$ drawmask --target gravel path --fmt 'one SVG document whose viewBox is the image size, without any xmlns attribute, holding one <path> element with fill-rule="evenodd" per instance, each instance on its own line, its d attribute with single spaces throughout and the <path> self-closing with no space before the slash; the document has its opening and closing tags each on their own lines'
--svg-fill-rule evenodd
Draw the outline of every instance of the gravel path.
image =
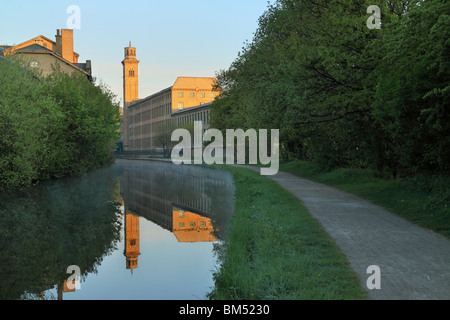
<svg viewBox="0 0 450 320">
<path fill-rule="evenodd" d="M 384 209 L 358 197 L 328 186 L 310 181 L 288 173 L 280 172 L 276 176 L 270 177 L 301 200 L 312 214 L 323 226 L 348 258 L 353 269 L 359 276 L 363 286 L 367 289 L 367 282 L 372 273 L 368 274 L 368 268 L 375 265 L 379 267 L 381 272 L 381 289 L 368 290 L 370 299 L 383 300 L 450 300 L 450 241 L 444 237 L 433 232 L 417 226 Z M 254 170 L 260 169 L 248 167 Z"/>
</svg>

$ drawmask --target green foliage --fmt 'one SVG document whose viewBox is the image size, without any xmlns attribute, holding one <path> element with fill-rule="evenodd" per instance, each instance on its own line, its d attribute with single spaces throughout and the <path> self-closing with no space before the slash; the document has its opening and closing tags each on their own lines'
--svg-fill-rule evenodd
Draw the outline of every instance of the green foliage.
<svg viewBox="0 0 450 320">
<path fill-rule="evenodd" d="M 382 40 L 383 56 L 383 62 L 375 72 L 378 85 L 373 106 L 373 114 L 377 125 L 380 129 L 384 145 L 383 153 L 388 163 L 397 171 L 415 172 L 419 170 L 441 171 L 450 172 L 450 116 L 448 112 L 450 101 L 449 89 L 450 85 L 450 6 L 442 1 L 422 1 L 419 6 L 413 6 L 400 22 L 393 24 Z"/>
<path fill-rule="evenodd" d="M 50 93 L 60 104 L 65 119 L 59 124 L 57 135 L 55 136 L 57 148 L 53 148 L 54 156 L 54 166 L 51 171 L 53 175 L 60 177 L 68 175 L 77 175 L 85 173 L 89 169 L 103 166 L 109 164 L 112 159 L 112 152 L 115 147 L 115 143 L 119 140 L 118 131 L 120 118 L 118 105 L 113 104 L 114 95 L 104 86 L 95 86 L 82 75 L 70 75 L 55 71 L 47 80 L 50 87 Z"/>
<path fill-rule="evenodd" d="M 447 106 L 449 97 L 449 5 L 440 0 L 414 1 L 400 0 L 386 1 L 340 0 L 277 0 L 260 19 L 259 27 L 252 42 L 248 43 L 228 70 L 221 71 L 217 76 L 218 84 L 223 90 L 221 98 L 214 102 L 212 109 L 212 125 L 221 130 L 229 128 L 255 128 L 280 129 L 283 155 L 286 161 L 292 156 L 306 160 L 313 160 L 323 168 L 348 167 L 372 168 L 387 171 L 395 175 L 406 175 L 425 170 L 448 172 L 450 144 Z M 369 5 L 379 5 L 382 11 L 382 30 L 368 29 L 366 23 L 370 15 L 365 12 Z"/>
<path fill-rule="evenodd" d="M 37 74 L 25 69 L 20 61 L 0 60 L 0 186 L 8 188 L 27 185 L 38 179 L 49 164 L 49 154 L 51 150 L 51 142 L 54 125 L 62 120 L 63 115 L 60 107 L 54 98 L 47 94 L 47 88 L 44 82 L 39 79 Z"/>
<path fill-rule="evenodd" d="M 54 74 L 46 78 L 28 68 L 25 61 L 16 58 L 0 60 L 0 188 L 14 188 L 28 185 L 36 181 L 55 177 L 60 178 L 66 176 L 84 174 L 90 169 L 100 167 L 111 161 L 115 143 L 118 139 L 119 117 L 119 107 L 112 102 L 114 96 L 103 86 L 96 86 L 80 75 L 68 75 L 55 70 Z"/>
</svg>

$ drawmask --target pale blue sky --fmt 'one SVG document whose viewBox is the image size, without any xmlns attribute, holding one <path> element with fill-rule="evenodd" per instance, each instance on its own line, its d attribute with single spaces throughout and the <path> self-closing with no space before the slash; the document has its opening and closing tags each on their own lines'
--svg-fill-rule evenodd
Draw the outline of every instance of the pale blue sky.
<svg viewBox="0 0 450 320">
<path fill-rule="evenodd" d="M 17 44 L 39 35 L 55 40 L 56 29 L 67 28 L 67 19 L 71 16 L 65 12 L 70 5 L 77 5 L 81 10 L 81 29 L 74 31 L 74 50 L 80 54 L 79 62 L 92 60 L 94 76 L 109 86 L 114 93 L 122 100 L 122 62 L 125 48 L 131 42 L 137 49 L 137 54 L 140 61 L 140 99 L 172 85 L 178 76 L 214 76 L 217 71 L 228 68 L 243 46 L 246 40 L 251 40 L 258 25 L 258 19 L 267 8 L 267 0 L 166 0 L 162 1 L 148 0 L 119 0 L 108 1 L 92 0 L 86 1 L 66 0 L 19 0 L 2 3 L 0 7 L 0 44 Z"/>
</svg>

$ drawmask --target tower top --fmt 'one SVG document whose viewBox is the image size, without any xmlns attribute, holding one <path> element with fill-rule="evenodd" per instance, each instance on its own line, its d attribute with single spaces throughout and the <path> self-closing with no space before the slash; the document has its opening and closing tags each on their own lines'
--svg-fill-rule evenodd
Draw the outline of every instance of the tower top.
<svg viewBox="0 0 450 320">
<path fill-rule="evenodd" d="M 128 59 L 136 59 L 136 48 L 132 47 L 131 40 L 129 43 L 129 47 L 125 47 L 125 58 Z"/>
</svg>

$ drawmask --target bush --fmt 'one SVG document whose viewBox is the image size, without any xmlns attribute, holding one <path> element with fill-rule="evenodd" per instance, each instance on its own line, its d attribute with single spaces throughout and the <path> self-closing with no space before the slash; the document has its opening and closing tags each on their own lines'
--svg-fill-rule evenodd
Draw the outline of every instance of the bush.
<svg viewBox="0 0 450 320">
<path fill-rule="evenodd" d="M 0 60 L 0 188 L 16 188 L 29 185 L 40 180 L 83 174 L 91 169 L 106 165 L 111 161 L 115 143 L 118 139 L 119 119 L 119 107 L 112 102 L 114 96 L 104 87 L 96 86 L 81 75 L 68 75 L 56 70 L 54 74 L 44 79 L 39 73 L 25 67 L 26 63 L 18 58 Z"/>
</svg>

